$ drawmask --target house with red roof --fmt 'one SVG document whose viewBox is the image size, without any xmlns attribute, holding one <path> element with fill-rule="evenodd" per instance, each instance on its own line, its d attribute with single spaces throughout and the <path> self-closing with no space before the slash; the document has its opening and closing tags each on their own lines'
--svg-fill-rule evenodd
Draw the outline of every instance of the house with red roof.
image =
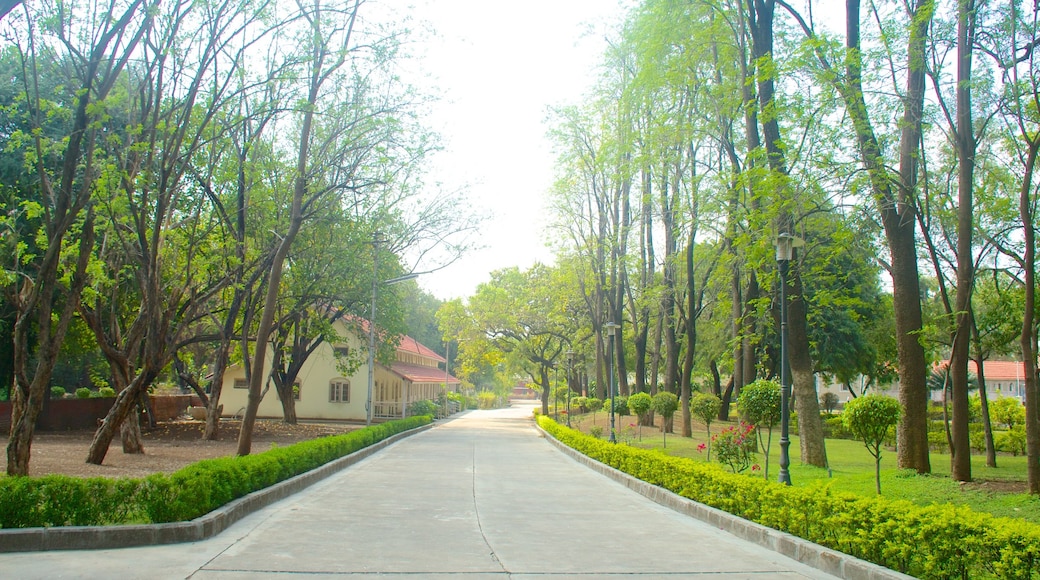
<svg viewBox="0 0 1040 580">
<path fill-rule="evenodd" d="M 362 321 L 360 333 L 357 326 L 340 320 L 335 323 L 340 340 L 334 343 L 322 343 L 309 357 L 300 371 L 296 386 L 296 413 L 299 420 L 323 420 L 366 421 L 366 403 L 368 398 L 367 321 Z M 375 422 L 405 417 L 412 403 L 423 400 L 437 401 L 445 392 L 459 392 L 462 382 L 446 370 L 446 359 L 410 336 L 401 335 L 395 360 L 388 365 L 376 363 L 373 374 L 372 417 Z M 220 400 L 226 416 L 240 416 L 245 409 L 248 393 L 244 367 L 236 364 L 225 373 Z M 282 418 L 282 407 L 273 388 L 263 398 L 258 413 L 259 418 Z"/>
</svg>

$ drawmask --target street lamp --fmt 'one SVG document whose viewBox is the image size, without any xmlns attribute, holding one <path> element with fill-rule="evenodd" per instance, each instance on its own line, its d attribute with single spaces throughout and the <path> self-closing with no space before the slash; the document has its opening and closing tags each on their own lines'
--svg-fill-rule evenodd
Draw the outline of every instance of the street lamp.
<svg viewBox="0 0 1040 580">
<path fill-rule="evenodd" d="M 610 401 L 610 430 L 609 441 L 616 444 L 615 423 L 615 400 L 614 361 L 614 349 L 615 333 L 619 325 L 611 321 L 606 323 L 605 328 L 609 339 L 608 366 L 608 381 Z"/>
<path fill-rule="evenodd" d="M 378 277 L 378 245 L 380 241 L 377 233 L 373 239 L 373 272 L 371 294 L 371 306 L 369 322 L 368 371 L 367 397 L 365 406 L 366 412 L 366 426 L 370 426 L 373 418 L 373 411 L 372 407 L 374 382 L 375 336 L 375 325 L 377 290 L 379 284 Z M 417 278 L 418 273 L 412 273 L 382 281 L 382 284 L 389 285 Z"/>
<path fill-rule="evenodd" d="M 575 353 L 572 351 L 566 351 L 567 371 L 566 375 L 567 395 L 567 427 L 571 428 L 571 393 L 572 389 L 571 382 L 573 374 L 574 358 Z"/>
<path fill-rule="evenodd" d="M 558 422 L 558 406 L 559 402 L 558 389 L 558 378 L 559 364 L 554 362 L 552 365 L 554 370 L 554 380 L 553 384 L 550 388 L 550 392 L 553 396 L 554 402 L 554 421 Z"/>
<path fill-rule="evenodd" d="M 793 258 L 794 248 L 804 246 L 804 240 L 785 232 L 779 234 L 776 241 L 776 256 L 780 279 L 781 321 L 780 335 L 781 341 L 781 385 L 782 389 L 781 404 L 781 422 L 779 482 L 787 485 L 791 485 L 789 469 L 790 463 L 789 448 L 790 444 L 789 433 L 790 413 L 791 375 L 788 345 L 788 317 L 787 280 L 790 262 Z"/>
</svg>

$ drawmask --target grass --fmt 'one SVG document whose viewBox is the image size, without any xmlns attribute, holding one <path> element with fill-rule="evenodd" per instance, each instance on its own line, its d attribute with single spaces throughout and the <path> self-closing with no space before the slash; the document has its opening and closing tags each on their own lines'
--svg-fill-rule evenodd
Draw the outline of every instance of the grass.
<svg viewBox="0 0 1040 580">
<path fill-rule="evenodd" d="M 1040 498 L 1007 489 L 1025 489 L 1027 459 L 1021 456 L 997 455 L 997 468 L 986 467 L 984 455 L 972 455 L 972 472 L 975 482 L 963 484 L 950 479 L 950 454 L 931 452 L 931 475 L 918 475 L 912 471 L 897 469 L 895 450 L 887 449 L 882 452 L 881 471 L 881 491 L 885 498 L 907 500 L 919 505 L 944 504 L 966 505 L 977 511 L 1040 523 Z M 791 465 L 789 469 L 793 486 L 820 486 L 864 496 L 875 496 L 874 477 L 874 460 L 861 442 L 842 439 L 829 439 L 825 442 L 830 470 L 801 464 L 798 436 L 792 436 L 790 445 Z M 662 437 L 659 427 L 636 427 L 634 416 L 616 417 L 615 425 L 618 442 L 646 449 L 657 449 L 672 455 L 707 462 L 707 454 L 700 446 L 707 443 L 708 437 L 703 425 L 695 421 L 692 438 L 681 437 L 678 432 Z M 609 434 L 609 414 L 601 413 L 572 416 L 572 427 L 587 432 L 594 425 L 602 427 L 605 439 Z M 769 478 L 775 480 L 779 470 L 779 429 L 774 429 L 769 456 Z M 736 422 L 712 423 L 711 432 L 715 434 Z M 757 459 L 760 470 L 750 477 L 764 477 L 765 462 L 760 454 Z M 675 421 L 677 431 L 681 421 Z M 559 422 L 567 423 L 562 416 Z"/>
</svg>

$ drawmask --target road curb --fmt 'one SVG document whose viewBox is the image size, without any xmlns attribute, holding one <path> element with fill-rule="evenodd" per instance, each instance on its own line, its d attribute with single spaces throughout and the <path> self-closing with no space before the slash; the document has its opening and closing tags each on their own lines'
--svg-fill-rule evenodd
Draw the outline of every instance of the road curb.
<svg viewBox="0 0 1040 580">
<path fill-rule="evenodd" d="M 300 491 L 364 459 L 402 439 L 432 428 L 437 423 L 430 423 L 395 435 L 343 457 L 264 489 L 253 492 L 191 521 L 153 524 L 102 526 L 80 526 L 0 529 L 0 553 L 63 550 L 93 550 L 180 543 L 199 541 L 215 536 L 246 516 Z"/>
<path fill-rule="evenodd" d="M 913 577 L 808 541 L 788 533 L 779 531 L 680 496 L 662 487 L 650 484 L 591 458 L 562 443 L 539 426 L 535 426 L 545 439 L 573 460 L 621 484 L 660 505 L 687 516 L 703 521 L 740 538 L 783 555 L 816 569 L 846 580 L 897 580 L 912 579 Z"/>
</svg>

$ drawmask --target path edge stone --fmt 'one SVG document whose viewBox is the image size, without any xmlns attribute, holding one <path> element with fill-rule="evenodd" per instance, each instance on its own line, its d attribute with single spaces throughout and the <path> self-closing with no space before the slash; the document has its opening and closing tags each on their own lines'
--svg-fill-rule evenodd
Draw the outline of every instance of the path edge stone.
<svg viewBox="0 0 1040 580">
<path fill-rule="evenodd" d="M 678 495 L 662 487 L 650 484 L 589 457 L 562 443 L 536 424 L 535 427 L 548 442 L 573 460 L 666 508 L 709 524 L 737 537 L 773 551 L 811 567 L 845 580 L 905 580 L 913 577 L 855 557 L 808 541 L 788 533 L 773 529 Z"/>
<path fill-rule="evenodd" d="M 77 526 L 0 529 L 0 553 L 69 550 L 95 550 L 193 542 L 212 538 L 248 515 L 296 493 L 348 467 L 405 438 L 435 427 L 435 422 L 396 434 L 353 453 L 271 486 L 248 494 L 191 521 L 153 524 L 99 526 Z"/>
</svg>

